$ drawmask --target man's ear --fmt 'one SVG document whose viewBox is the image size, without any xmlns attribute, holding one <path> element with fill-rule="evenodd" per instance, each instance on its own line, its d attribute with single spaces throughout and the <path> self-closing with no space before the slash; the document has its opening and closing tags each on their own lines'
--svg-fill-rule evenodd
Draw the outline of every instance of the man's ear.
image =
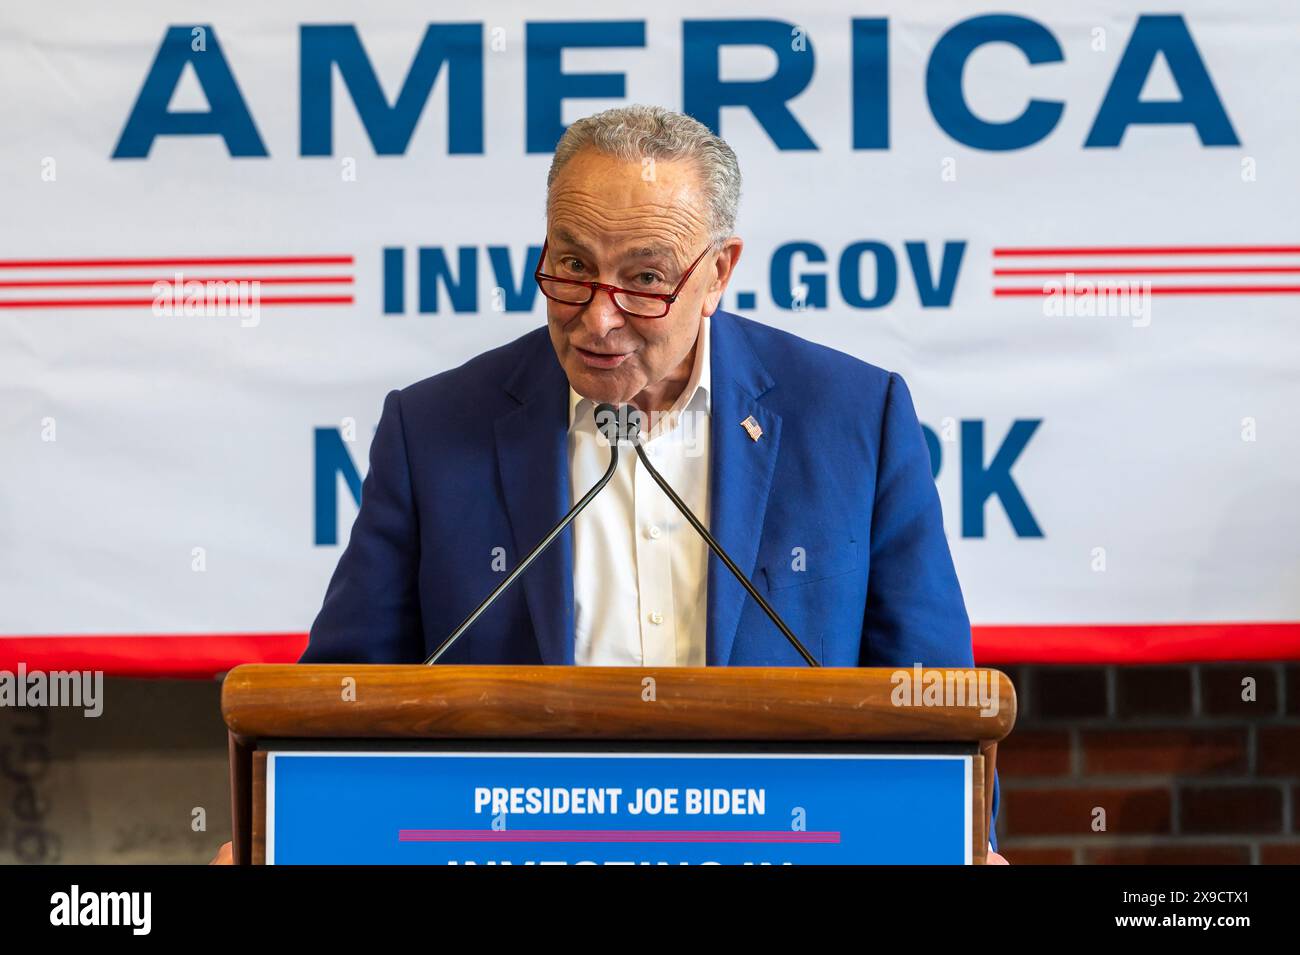
<svg viewBox="0 0 1300 955">
<path fill-rule="evenodd" d="M 716 311 L 740 257 L 743 247 L 743 240 L 737 236 L 732 236 L 724 242 L 720 250 L 712 255 L 713 265 L 710 284 L 707 289 L 704 301 L 704 314 L 711 315 Z"/>
</svg>

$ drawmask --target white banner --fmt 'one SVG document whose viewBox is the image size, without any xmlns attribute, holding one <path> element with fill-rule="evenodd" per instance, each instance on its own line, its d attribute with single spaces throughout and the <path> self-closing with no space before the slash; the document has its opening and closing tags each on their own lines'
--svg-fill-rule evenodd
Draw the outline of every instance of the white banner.
<svg viewBox="0 0 1300 955">
<path fill-rule="evenodd" d="M 384 395 L 522 334 L 545 320 L 530 272 L 543 238 L 548 154 L 565 123 L 614 104 L 646 101 L 693 113 L 732 143 L 746 177 L 738 228 L 747 245 L 722 307 L 793 331 L 904 375 L 931 438 L 945 520 L 982 661 L 1300 657 L 1300 438 L 1292 416 L 1300 405 L 1300 198 L 1296 8 L 1284 3 L 1177 3 L 1021 4 L 1011 13 L 970 3 L 801 4 L 696 2 L 592 14 L 590 5 L 556 0 L 543 13 L 522 3 L 484 3 L 460 17 L 418 5 L 69 2 L 7 7 L 1 14 L 0 434 L 5 450 L 0 529 L 0 660 L 97 660 L 126 671 L 202 672 L 250 659 L 294 658 L 356 514 L 355 492 Z"/>
</svg>

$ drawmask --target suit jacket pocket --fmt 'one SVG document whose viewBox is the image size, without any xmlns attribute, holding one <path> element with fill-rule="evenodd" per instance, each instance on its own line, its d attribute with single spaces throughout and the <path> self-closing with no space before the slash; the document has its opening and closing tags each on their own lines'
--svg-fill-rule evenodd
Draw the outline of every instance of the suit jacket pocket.
<svg viewBox="0 0 1300 955">
<path fill-rule="evenodd" d="M 825 538 L 804 542 L 792 540 L 787 546 L 775 547 L 764 555 L 763 568 L 769 590 L 773 591 L 853 572 L 859 568 L 859 545 L 854 539 L 847 536 L 840 538 Z"/>
</svg>

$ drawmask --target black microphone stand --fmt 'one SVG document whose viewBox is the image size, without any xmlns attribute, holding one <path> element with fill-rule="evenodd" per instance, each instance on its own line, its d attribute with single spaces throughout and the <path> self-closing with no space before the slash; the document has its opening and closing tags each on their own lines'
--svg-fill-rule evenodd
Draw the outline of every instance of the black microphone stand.
<svg viewBox="0 0 1300 955">
<path fill-rule="evenodd" d="M 618 417 L 614 406 L 602 403 L 593 411 L 600 429 L 610 441 L 610 462 L 605 473 L 598 481 L 568 512 L 564 517 L 502 581 L 425 660 L 425 665 L 434 665 L 462 635 L 528 567 L 555 539 L 613 478 L 618 462 L 618 444 L 625 417 Z M 605 423 L 600 422 L 603 416 Z"/>
<path fill-rule="evenodd" d="M 658 472 L 650 461 L 640 441 L 639 412 L 634 412 L 628 430 L 629 436 L 639 458 L 654 480 L 732 574 L 745 588 L 789 642 L 809 666 L 816 667 L 821 666 L 725 551 L 708 530 Z"/>
</svg>

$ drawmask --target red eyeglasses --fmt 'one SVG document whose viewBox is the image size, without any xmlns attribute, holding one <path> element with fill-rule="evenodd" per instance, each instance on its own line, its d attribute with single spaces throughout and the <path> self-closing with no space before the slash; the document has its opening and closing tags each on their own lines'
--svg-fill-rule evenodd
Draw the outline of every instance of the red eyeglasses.
<svg viewBox="0 0 1300 955">
<path fill-rule="evenodd" d="M 548 299 L 568 305 L 584 305 L 590 303 L 598 290 L 603 290 L 610 295 L 615 306 L 621 311 L 633 317 L 648 318 L 660 318 L 665 316 L 696 268 L 711 248 L 706 248 L 689 267 L 674 290 L 670 293 L 635 291 L 599 282 L 566 279 L 544 273 L 542 268 L 549 245 L 549 238 L 544 244 L 534 276 L 542 292 Z"/>
</svg>

